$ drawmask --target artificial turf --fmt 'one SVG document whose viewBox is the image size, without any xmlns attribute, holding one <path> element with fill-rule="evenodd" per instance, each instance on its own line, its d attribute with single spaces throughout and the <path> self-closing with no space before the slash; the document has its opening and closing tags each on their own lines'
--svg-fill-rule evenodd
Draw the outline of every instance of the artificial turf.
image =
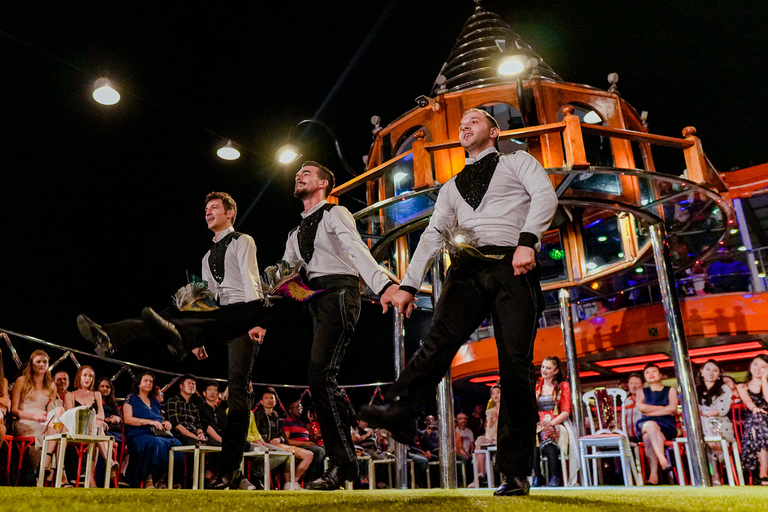
<svg viewBox="0 0 768 512">
<path fill-rule="evenodd" d="M 725 488 L 619 488 L 587 490 L 534 490 L 529 497 L 494 497 L 491 491 L 445 490 L 408 490 L 312 492 L 261 491 L 257 492 L 192 491 L 188 490 L 161 490 L 47 489 L 0 487 L 0 509 L 4 512 L 91 512 L 232 512 L 265 510 L 271 512 L 299 510 L 317 512 L 371 512 L 380 510 L 418 512 L 504 511 L 527 512 L 642 512 L 647 511 L 670 512 L 733 512 L 766 510 L 768 506 L 768 488 L 753 487 Z"/>
</svg>

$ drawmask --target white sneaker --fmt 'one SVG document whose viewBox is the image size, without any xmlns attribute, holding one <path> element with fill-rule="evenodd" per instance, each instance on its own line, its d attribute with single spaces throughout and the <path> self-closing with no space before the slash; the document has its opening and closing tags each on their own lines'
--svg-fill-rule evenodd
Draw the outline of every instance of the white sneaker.
<svg viewBox="0 0 768 512">
<path fill-rule="evenodd" d="M 284 485 L 283 490 L 290 491 L 300 491 L 304 490 L 298 483 L 292 482 L 286 482 Z"/>
</svg>

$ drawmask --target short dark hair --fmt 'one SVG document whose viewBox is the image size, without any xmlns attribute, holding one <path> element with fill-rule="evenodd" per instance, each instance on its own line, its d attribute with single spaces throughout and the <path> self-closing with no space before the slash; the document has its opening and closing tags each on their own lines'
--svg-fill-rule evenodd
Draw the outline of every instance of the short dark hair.
<svg viewBox="0 0 768 512">
<path fill-rule="evenodd" d="M 219 388 L 219 384 L 216 381 L 210 380 L 204 382 L 204 387 L 202 388 L 206 391 L 209 387 L 214 386 L 217 388 L 217 392 Z"/>
<path fill-rule="evenodd" d="M 143 377 L 146 375 L 151 377 L 154 385 L 155 377 L 153 373 L 148 371 L 144 371 L 146 372 L 139 373 L 133 380 L 131 387 L 131 392 L 136 395 L 140 394 L 139 393 L 139 386 Z M 157 386 L 153 386 L 153 389 L 148 393 L 149 398 L 153 398 L 156 396 L 159 389 Z"/>
<path fill-rule="evenodd" d="M 272 394 L 277 400 L 277 395 L 275 390 L 272 388 L 271 387 L 264 389 L 264 390 L 261 396 L 263 397 L 266 394 Z"/>
<path fill-rule="evenodd" d="M 660 373 L 661 371 L 661 369 L 656 363 L 650 362 L 646 364 L 643 369 L 643 375 L 646 370 L 650 368 L 656 368 Z M 643 378 L 643 381 L 645 381 L 645 378 Z"/>
<path fill-rule="evenodd" d="M 305 161 L 301 166 L 301 168 L 308 166 L 315 166 L 318 170 L 317 175 L 319 179 L 328 181 L 328 184 L 325 189 L 325 197 L 328 197 L 335 186 L 335 175 L 326 167 L 319 163 L 315 161 Z"/>
<path fill-rule="evenodd" d="M 229 193 L 223 192 L 217 192 L 213 191 L 206 195 L 205 200 L 205 205 L 207 205 L 210 201 L 218 199 L 222 201 L 225 211 L 234 211 L 234 215 L 232 220 L 234 224 L 237 214 L 237 206 L 235 201 Z"/>
<path fill-rule="evenodd" d="M 181 386 L 185 381 L 190 380 L 194 381 L 196 385 L 197 383 L 196 377 L 190 374 L 185 374 L 180 378 L 178 382 L 179 386 Z"/>
<path fill-rule="evenodd" d="M 630 373 L 627 379 L 627 381 L 634 377 L 639 379 L 642 381 L 644 380 L 642 375 L 640 373 L 636 372 L 631 372 L 633 373 Z"/>
</svg>

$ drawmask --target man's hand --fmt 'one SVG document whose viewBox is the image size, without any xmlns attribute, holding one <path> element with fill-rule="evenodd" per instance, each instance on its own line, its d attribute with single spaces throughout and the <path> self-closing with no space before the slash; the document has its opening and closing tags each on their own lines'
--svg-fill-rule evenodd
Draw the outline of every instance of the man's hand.
<svg viewBox="0 0 768 512">
<path fill-rule="evenodd" d="M 536 265 L 534 249 L 526 246 L 518 246 L 513 256 L 512 266 L 513 266 L 515 276 L 525 274 L 534 269 Z"/>
<path fill-rule="evenodd" d="M 207 358 L 208 356 L 204 346 L 200 346 L 202 347 L 196 347 L 191 350 L 191 351 L 195 357 L 199 360 L 203 360 Z"/>
<path fill-rule="evenodd" d="M 265 336 L 266 331 L 267 330 L 261 327 L 257 326 L 248 331 L 249 338 L 257 342 L 258 344 L 262 344 Z"/>
<path fill-rule="evenodd" d="M 410 318 L 411 312 L 416 308 L 415 301 L 415 297 L 409 293 L 405 291 L 398 289 L 394 295 L 392 302 L 398 310 L 406 316 L 406 318 Z"/>
<path fill-rule="evenodd" d="M 382 307 L 382 314 L 385 314 L 388 310 L 388 304 L 394 304 L 393 300 L 396 292 L 400 289 L 397 285 L 393 285 L 388 287 L 382 295 L 380 299 L 380 303 Z"/>
</svg>

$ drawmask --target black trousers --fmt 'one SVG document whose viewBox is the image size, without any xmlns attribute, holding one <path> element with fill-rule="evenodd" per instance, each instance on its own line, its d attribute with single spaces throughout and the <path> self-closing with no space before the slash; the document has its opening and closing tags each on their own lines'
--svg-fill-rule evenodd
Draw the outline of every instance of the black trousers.
<svg viewBox="0 0 768 512">
<path fill-rule="evenodd" d="M 310 287 L 315 290 L 323 289 L 327 290 L 309 301 L 309 308 L 313 321 L 314 332 L 308 371 L 308 380 L 314 406 L 322 432 L 326 451 L 331 463 L 338 465 L 356 463 L 356 454 L 351 435 L 351 422 L 347 399 L 338 386 L 337 377 L 341 363 L 359 317 L 360 307 L 360 295 L 358 277 L 337 275 L 315 278 L 310 281 Z"/>
<path fill-rule="evenodd" d="M 229 411 L 226 425 L 222 433 L 222 449 L 219 467 L 222 475 L 239 469 L 249 425 L 249 413 L 248 386 L 259 344 L 248 337 L 247 331 L 258 325 L 265 327 L 280 311 L 284 313 L 292 308 L 287 298 L 276 302 L 272 307 L 264 307 L 262 300 L 225 306 L 210 312 L 183 312 L 172 306 L 158 313 L 177 327 L 188 349 L 204 345 L 209 348 L 226 343 L 228 354 Z M 141 340 L 152 340 L 140 317 L 110 324 L 104 326 L 116 349 Z"/>
<path fill-rule="evenodd" d="M 432 324 L 425 341 L 410 361 L 397 381 L 387 393 L 388 402 L 398 401 L 415 412 L 417 405 L 435 395 L 435 387 L 447 372 L 457 351 L 486 317 L 491 312 L 497 346 L 502 391 L 497 435 L 498 446 L 496 468 L 509 476 L 527 477 L 531 474 L 538 416 L 534 394 L 533 344 L 544 302 L 539 281 L 539 267 L 524 275 L 515 276 L 511 263 L 513 248 L 505 248 L 508 254 L 504 259 L 492 262 L 468 258 L 457 258 L 449 270 L 443 290 L 435 307 Z"/>
</svg>

